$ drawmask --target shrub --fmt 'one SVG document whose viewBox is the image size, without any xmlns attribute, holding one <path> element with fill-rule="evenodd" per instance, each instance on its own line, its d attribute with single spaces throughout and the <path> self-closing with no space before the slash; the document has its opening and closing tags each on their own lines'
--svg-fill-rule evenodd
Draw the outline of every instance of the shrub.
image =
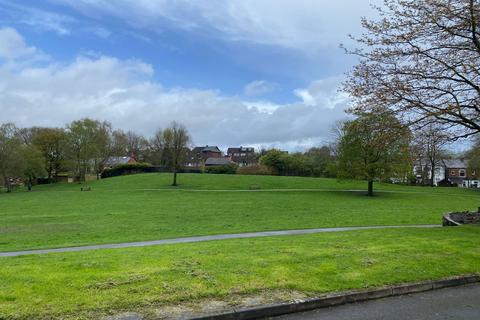
<svg viewBox="0 0 480 320">
<path fill-rule="evenodd" d="M 237 172 L 238 166 L 238 165 L 233 163 L 231 164 L 222 165 L 218 166 L 206 167 L 205 170 L 206 173 L 221 174 L 234 174 Z"/>
<path fill-rule="evenodd" d="M 276 175 L 277 173 L 274 169 L 269 167 L 265 165 L 253 165 L 255 166 L 251 166 L 239 167 L 237 170 L 237 174 L 248 175 Z"/>
<path fill-rule="evenodd" d="M 147 172 L 151 172 L 151 165 L 147 163 L 134 163 L 130 164 L 122 164 L 116 165 L 111 168 L 105 169 L 102 173 L 100 177 L 105 178 L 124 175 L 131 174 Z"/>
</svg>

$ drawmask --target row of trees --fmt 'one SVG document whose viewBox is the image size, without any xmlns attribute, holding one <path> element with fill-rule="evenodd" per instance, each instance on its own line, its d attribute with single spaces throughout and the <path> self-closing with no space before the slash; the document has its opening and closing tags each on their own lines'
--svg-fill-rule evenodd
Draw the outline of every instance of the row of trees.
<svg viewBox="0 0 480 320">
<path fill-rule="evenodd" d="M 428 182 L 433 187 L 435 180 L 435 169 L 441 165 L 441 161 L 455 157 L 448 150 L 448 145 L 452 140 L 451 135 L 441 130 L 435 124 L 430 124 L 420 129 L 413 131 L 399 120 L 391 110 L 380 107 L 371 112 L 363 113 L 354 120 L 342 122 L 336 129 L 337 139 L 329 146 L 324 146 L 320 148 L 313 148 L 304 153 L 289 154 L 278 150 L 271 150 L 265 153 L 260 159 L 260 163 L 273 169 L 273 173 L 283 175 L 318 176 L 367 180 L 368 186 L 368 195 L 373 195 L 373 185 L 375 181 L 406 183 L 415 182 L 417 172 L 413 171 L 414 167 L 420 170 L 422 183 Z M 463 155 L 472 169 L 480 169 L 480 137 L 468 152 Z"/>
<path fill-rule="evenodd" d="M 55 179 L 61 172 L 72 172 L 79 181 L 86 181 L 86 174 L 92 170 L 98 177 L 104 169 L 109 158 L 113 156 L 133 155 L 139 161 L 151 160 L 156 163 L 169 167 L 174 173 L 174 180 L 172 184 L 176 185 L 176 173 L 184 164 L 185 150 L 190 140 L 187 130 L 182 126 L 174 122 L 167 128 L 159 131 L 149 140 L 132 132 L 125 132 L 121 130 L 113 130 L 109 122 L 86 119 L 71 122 L 66 128 L 46 128 L 36 127 L 20 129 L 9 123 L 0 126 L 0 177 L 8 191 L 12 190 L 13 178 L 22 178 L 27 180 L 30 189 L 35 177 L 46 177 L 50 180 Z"/>
<path fill-rule="evenodd" d="M 434 181 L 435 168 L 447 155 L 445 147 L 450 140 L 449 136 L 431 124 L 413 133 L 395 117 L 394 113 L 385 108 L 377 108 L 375 112 L 365 113 L 354 120 L 345 122 L 338 127 L 338 139 L 329 146 L 310 149 L 304 153 L 289 153 L 277 150 L 262 150 L 259 155 L 259 162 L 262 167 L 245 170 L 246 174 L 270 174 L 364 179 L 368 181 L 368 194 L 373 195 L 373 181 L 388 181 L 409 182 L 413 176 L 412 166 L 414 162 L 419 163 L 426 173 L 431 172 L 430 182 Z M 187 130 L 182 126 L 174 122 L 171 126 L 163 130 L 158 130 L 152 138 L 148 140 L 131 132 L 113 130 L 108 122 L 102 122 L 89 119 L 82 119 L 71 123 L 65 128 L 27 128 L 19 129 L 11 124 L 0 125 L 0 174 L 8 190 L 11 190 L 12 177 L 24 177 L 31 185 L 35 177 L 47 177 L 52 180 L 61 172 L 69 171 L 75 174 L 79 181 L 85 181 L 86 173 L 92 170 L 95 174 L 100 175 L 110 157 L 131 154 L 138 160 L 148 160 L 168 168 L 173 172 L 173 185 L 177 185 L 177 172 L 183 168 L 187 161 L 190 139 Z M 466 155 L 474 169 L 480 167 L 480 139 L 477 139 L 473 148 Z"/>
</svg>

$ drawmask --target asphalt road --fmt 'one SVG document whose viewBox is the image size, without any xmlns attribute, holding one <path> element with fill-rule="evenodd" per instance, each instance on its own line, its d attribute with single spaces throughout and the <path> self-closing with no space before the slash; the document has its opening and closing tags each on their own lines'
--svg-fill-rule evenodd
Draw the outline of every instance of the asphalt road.
<svg viewBox="0 0 480 320">
<path fill-rule="evenodd" d="M 465 320 L 480 320 L 480 284 L 473 284 L 471 285 L 448 288 L 437 290 L 369 301 L 365 302 L 315 310 L 313 311 L 271 318 L 273 320 L 365 320 L 378 320 L 382 319 L 397 320 L 442 320 L 446 319 Z"/>
</svg>

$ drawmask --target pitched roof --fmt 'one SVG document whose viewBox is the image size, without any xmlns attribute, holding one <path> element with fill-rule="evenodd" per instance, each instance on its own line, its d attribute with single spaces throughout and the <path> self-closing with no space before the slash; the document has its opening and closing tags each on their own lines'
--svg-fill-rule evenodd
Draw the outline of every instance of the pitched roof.
<svg viewBox="0 0 480 320">
<path fill-rule="evenodd" d="M 252 147 L 246 147 L 240 146 L 242 147 L 232 147 L 228 148 L 227 153 L 235 153 L 246 152 L 244 153 L 250 152 L 254 152 L 254 148 Z"/>
<path fill-rule="evenodd" d="M 233 163 L 230 159 L 226 158 L 218 158 L 210 157 L 205 161 L 205 165 L 225 165 Z"/>
<path fill-rule="evenodd" d="M 216 146 L 207 146 L 201 151 L 204 152 L 209 152 L 207 151 L 214 152 L 221 152 L 219 148 Z"/>
<path fill-rule="evenodd" d="M 232 153 L 236 153 L 240 152 L 240 148 L 235 147 L 231 147 L 229 148 L 228 148 L 227 152 L 228 154 Z"/>
<path fill-rule="evenodd" d="M 128 156 L 124 156 L 122 157 L 110 157 L 106 162 L 107 165 L 112 165 L 110 166 L 121 164 L 126 164 L 131 160 L 134 158 Z"/>
<path fill-rule="evenodd" d="M 463 160 L 455 159 L 451 160 L 444 160 L 445 166 L 448 168 L 467 168 L 468 166 L 467 162 Z"/>
<path fill-rule="evenodd" d="M 205 145 L 207 146 L 200 146 L 196 147 L 192 150 L 194 153 L 205 152 L 212 152 L 221 153 L 220 149 L 216 146 L 211 146 Z"/>
</svg>

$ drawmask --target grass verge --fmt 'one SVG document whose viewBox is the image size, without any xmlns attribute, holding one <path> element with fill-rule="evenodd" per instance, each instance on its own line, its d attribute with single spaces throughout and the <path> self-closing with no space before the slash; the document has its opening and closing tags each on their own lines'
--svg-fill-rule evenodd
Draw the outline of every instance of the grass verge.
<svg viewBox="0 0 480 320">
<path fill-rule="evenodd" d="M 0 319 L 47 319 L 58 317 L 69 319 L 96 319 L 102 316 L 123 311 L 140 310 L 147 318 L 156 315 L 166 306 L 190 301 L 227 300 L 229 296 L 282 291 L 301 292 L 311 296 L 326 292 L 372 287 L 480 272 L 479 227 L 453 227 L 438 229 L 409 229 L 369 230 L 315 235 L 233 240 L 117 250 L 107 250 L 62 254 L 35 255 L 0 259 Z"/>
</svg>

